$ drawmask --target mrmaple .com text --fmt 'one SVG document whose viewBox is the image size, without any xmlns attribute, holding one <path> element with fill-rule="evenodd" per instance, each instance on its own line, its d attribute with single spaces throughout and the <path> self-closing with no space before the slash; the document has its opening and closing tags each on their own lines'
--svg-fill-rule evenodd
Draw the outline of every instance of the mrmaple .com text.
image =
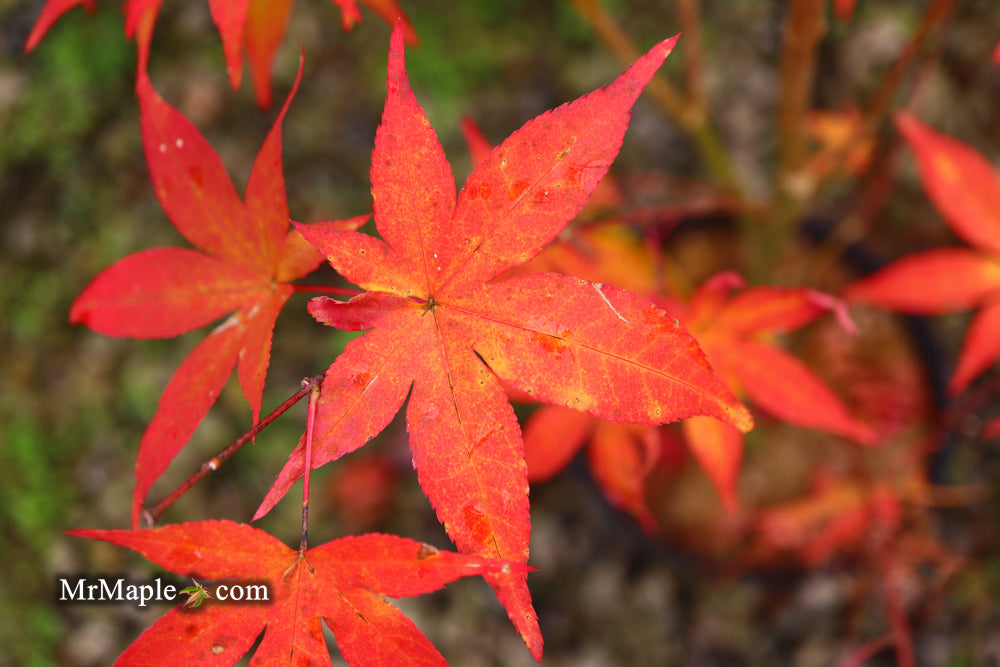
<svg viewBox="0 0 1000 667">
<path fill-rule="evenodd" d="M 57 578 L 58 601 L 63 602 L 134 602 L 140 607 L 144 607 L 151 602 L 173 602 L 181 592 L 175 584 L 166 584 L 160 577 L 146 583 L 128 583 L 125 578 L 97 577 L 89 579 L 84 577 Z M 264 584 L 220 584 L 212 589 L 212 596 L 219 601 L 231 601 L 266 602 L 271 600 L 269 588 Z"/>
</svg>

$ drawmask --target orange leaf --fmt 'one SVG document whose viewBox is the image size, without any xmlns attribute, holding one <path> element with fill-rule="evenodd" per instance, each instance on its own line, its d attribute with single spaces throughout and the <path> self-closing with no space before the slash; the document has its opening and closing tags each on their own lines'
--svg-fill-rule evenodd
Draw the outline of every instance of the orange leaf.
<svg viewBox="0 0 1000 667">
<path fill-rule="evenodd" d="M 594 420 L 589 415 L 565 407 L 550 405 L 542 405 L 535 411 L 527 422 L 523 432 L 525 461 L 527 466 L 528 482 L 533 483 L 546 481 L 562 470 L 585 443 L 593 430 Z"/>
<path fill-rule="evenodd" d="M 1000 301 L 995 300 L 985 306 L 976 314 L 971 323 L 954 373 L 949 382 L 949 390 L 952 395 L 956 395 L 966 388 L 973 379 L 1000 359 Z"/>
<path fill-rule="evenodd" d="M 749 397 L 754 403 L 781 420 L 800 426 L 819 429 L 837 434 L 862 444 L 871 445 L 877 443 L 877 434 L 868 426 L 855 420 L 834 392 L 804 364 L 777 347 L 750 341 L 730 341 L 725 365 L 734 372 Z"/>
<path fill-rule="evenodd" d="M 904 312 L 918 314 L 940 314 L 960 311 L 975 307 L 991 294 L 1000 292 L 1000 258 L 995 259 L 965 248 L 940 248 L 910 255 L 895 262 L 873 275 L 849 285 L 844 292 L 845 299 L 854 302 L 862 302 Z"/>
<path fill-rule="evenodd" d="M 632 514 L 647 532 L 657 531 L 657 524 L 647 504 L 645 479 L 660 455 L 658 429 L 646 426 L 632 426 L 603 421 L 597 424 L 592 441 L 587 451 L 594 477 L 611 504 Z"/>
<path fill-rule="evenodd" d="M 682 426 L 686 441 L 693 456 L 715 487 L 727 513 L 734 514 L 739 508 L 737 489 L 738 476 L 743 454 L 743 435 L 729 425 L 709 417 L 693 417 L 683 421 Z"/>
</svg>

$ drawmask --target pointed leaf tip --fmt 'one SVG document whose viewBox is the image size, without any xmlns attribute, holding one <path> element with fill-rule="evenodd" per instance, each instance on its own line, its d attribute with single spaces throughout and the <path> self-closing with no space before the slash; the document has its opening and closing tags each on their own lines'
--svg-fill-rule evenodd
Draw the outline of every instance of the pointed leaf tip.
<svg viewBox="0 0 1000 667">
<path fill-rule="evenodd" d="M 894 115 L 895 123 L 915 156 L 923 189 L 941 216 L 957 235 L 970 244 L 994 254 L 1000 253 L 1000 179 L 993 164 L 976 149 L 925 124 L 909 113 L 900 111 Z"/>
<path fill-rule="evenodd" d="M 387 93 L 394 94 L 401 88 L 405 90 L 409 89 L 409 84 L 405 68 L 405 40 L 401 22 L 397 22 L 390 39 L 387 68 L 388 72 L 387 83 Z"/>
</svg>

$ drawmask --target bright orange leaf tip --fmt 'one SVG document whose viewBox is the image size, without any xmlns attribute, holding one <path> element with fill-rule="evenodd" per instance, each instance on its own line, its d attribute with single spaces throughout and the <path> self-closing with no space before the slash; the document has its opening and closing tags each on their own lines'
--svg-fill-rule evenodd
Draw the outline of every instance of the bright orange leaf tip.
<svg viewBox="0 0 1000 667">
<path fill-rule="evenodd" d="M 940 248 L 904 257 L 873 275 L 849 285 L 844 294 L 846 299 L 914 314 L 940 314 L 980 307 L 971 324 L 954 373 L 949 382 L 949 392 L 959 394 L 978 375 L 1000 359 L 1000 180 L 992 164 L 970 146 L 930 128 L 908 113 L 900 112 L 895 115 L 895 123 L 914 153 L 925 192 L 952 230 L 973 248 Z"/>
<path fill-rule="evenodd" d="M 460 551 L 526 563 L 530 530 L 527 483 L 520 430 L 501 383 L 547 401 L 623 422 L 660 423 L 695 414 L 711 414 L 749 430 L 752 418 L 714 375 L 693 337 L 669 315 L 649 302 L 614 287 L 554 274 L 519 276 L 488 282 L 511 267 L 529 261 L 580 210 L 618 152 L 636 98 L 672 49 L 676 37 L 657 44 L 612 84 L 529 121 L 480 163 L 456 197 L 454 178 L 439 141 L 414 96 L 404 68 L 403 31 L 397 25 L 389 50 L 386 106 L 375 139 L 371 172 L 375 222 L 382 239 L 364 234 L 298 227 L 348 280 L 370 291 L 345 303 L 323 298 L 311 301 L 310 312 L 322 322 L 341 329 L 370 331 L 350 344 L 327 372 L 317 413 L 312 465 L 319 466 L 358 448 L 385 427 L 409 395 L 407 421 L 414 464 L 422 487 Z M 542 641 L 523 574 L 486 576 L 534 656 L 540 659 Z M 299 444 L 255 516 L 264 515 L 304 472 L 304 451 Z"/>
<path fill-rule="evenodd" d="M 144 147 L 156 194 L 175 228 L 196 248 L 170 247 L 148 249 L 128 256 L 101 272 L 73 302 L 69 319 L 107 335 L 160 339 L 183 334 L 230 314 L 190 354 L 168 383 L 155 414 L 140 443 L 132 510 L 133 524 L 137 523 L 147 491 L 187 441 L 213 403 L 235 366 L 255 423 L 259 417 L 274 324 L 280 310 L 293 291 L 290 281 L 312 272 L 323 258 L 296 230 L 290 230 L 281 165 L 281 123 L 296 88 L 291 91 L 253 166 L 244 202 L 239 198 L 219 157 L 193 125 L 160 97 L 141 70 L 138 85 Z M 317 224 L 321 228 L 352 229 L 365 222 L 364 218 Z"/>
<path fill-rule="evenodd" d="M 409 619 L 384 599 L 416 596 L 432 592 L 461 577 L 512 572 L 523 574 L 533 569 L 525 565 L 443 551 L 417 541 L 390 535 L 370 534 L 340 538 L 300 553 L 260 529 L 228 521 L 201 521 L 145 530 L 73 530 L 67 534 L 104 541 L 129 548 L 169 571 L 201 581 L 233 579 L 225 585 L 266 585 L 268 601 L 219 601 L 215 596 L 193 611 L 179 605 L 148 628 L 116 661 L 116 665 L 154 664 L 163 666 L 232 665 L 248 652 L 263 632 L 251 664 L 332 664 L 320 620 L 334 633 L 338 649 L 351 666 L 418 665 L 447 665 L 443 657 Z M 258 587 L 253 595 L 259 600 L 263 595 Z"/>
</svg>

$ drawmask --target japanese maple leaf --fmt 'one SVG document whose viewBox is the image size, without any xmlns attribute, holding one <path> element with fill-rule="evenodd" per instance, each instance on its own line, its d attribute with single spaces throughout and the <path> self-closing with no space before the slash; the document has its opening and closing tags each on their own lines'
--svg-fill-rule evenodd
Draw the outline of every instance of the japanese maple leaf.
<svg viewBox="0 0 1000 667">
<path fill-rule="evenodd" d="M 175 228 L 198 249 L 171 247 L 148 249 L 128 256 L 101 272 L 72 303 L 70 319 L 106 335 L 145 338 L 162 338 L 180 335 L 232 313 L 190 353 L 167 385 L 154 418 L 143 435 L 138 454 L 132 512 L 133 523 L 137 522 L 145 494 L 188 439 L 214 402 L 235 365 L 255 423 L 259 416 L 274 324 L 280 310 L 293 291 L 290 281 L 312 272 L 323 258 L 296 230 L 290 230 L 281 167 L 281 123 L 295 90 L 289 96 L 254 163 L 244 201 L 240 200 L 217 154 L 192 124 L 159 96 L 144 73 L 140 73 L 138 87 L 145 152 L 156 194 Z M 320 225 L 352 227 L 364 219 Z"/>
<path fill-rule="evenodd" d="M 915 154 L 923 188 L 945 221 L 958 236 L 973 247 L 940 248 L 915 254 L 899 260 L 871 276 L 849 286 L 844 293 L 846 299 L 914 314 L 935 315 L 980 307 L 970 326 L 955 370 L 949 382 L 949 392 L 959 394 L 977 376 L 1000 358 L 1000 181 L 992 164 L 971 147 L 928 127 L 906 112 L 899 112 L 895 118 L 896 125 Z"/>
<path fill-rule="evenodd" d="M 443 551 L 413 540 L 390 535 L 370 534 L 340 538 L 300 553 L 265 532 L 247 525 L 226 521 L 200 521 L 144 530 L 74 530 L 71 535 L 106 541 L 132 549 L 171 572 L 201 580 L 237 579 L 226 586 L 247 584 L 267 586 L 267 601 L 223 601 L 206 597 L 198 608 L 176 607 L 148 628 L 118 659 L 116 665 L 231 665 L 247 654 L 263 631 L 263 637 L 249 664 L 331 664 L 320 620 L 329 627 L 344 658 L 353 666 L 410 665 L 447 665 L 443 657 L 409 619 L 382 597 L 410 597 L 432 592 L 459 578 L 494 572 L 527 572 L 525 565 Z"/>
<path fill-rule="evenodd" d="M 565 226 L 586 200 L 618 152 L 634 101 L 670 51 L 676 39 L 661 42 L 608 87 L 537 117 L 518 130 L 480 164 L 456 197 L 454 179 L 437 138 L 415 98 L 404 69 L 403 33 L 397 26 L 390 43 L 386 107 L 376 135 L 372 171 L 375 222 L 381 237 L 298 226 L 345 278 L 369 291 L 345 303 L 323 298 L 312 300 L 309 310 L 319 321 L 346 330 L 372 330 L 349 344 L 327 372 L 318 409 L 313 448 L 314 467 L 352 452 L 384 428 L 409 395 L 407 421 L 413 460 L 422 487 L 460 551 L 525 563 L 529 545 L 528 489 L 519 427 L 500 381 L 543 400 L 626 422 L 659 423 L 695 414 L 711 414 L 748 430 L 751 417 L 714 376 L 693 338 L 668 315 L 653 304 L 621 290 L 562 275 L 527 275 L 489 282 L 510 267 L 527 261 Z M 541 638 L 523 574 L 488 574 L 488 578 L 534 656 L 541 656 Z M 304 472 L 304 446 L 299 444 L 255 516 L 265 514 Z"/>
<path fill-rule="evenodd" d="M 244 49 L 248 57 L 255 94 L 260 106 L 265 109 L 271 105 L 271 89 L 270 82 L 274 56 L 287 28 L 293 0 L 208 0 L 211 15 L 222 40 L 228 76 L 234 90 L 239 88 L 242 78 Z M 162 0 L 127 0 L 124 9 L 126 16 L 125 31 L 128 38 L 136 37 L 139 53 L 140 69 L 145 71 L 152 35 L 152 28 L 159 10 Z M 28 52 L 35 47 L 58 18 L 75 6 L 82 5 L 91 13 L 96 7 L 94 0 L 48 0 L 27 39 L 24 49 Z M 396 0 L 361 0 L 391 26 L 398 20 L 403 20 L 408 41 L 415 45 L 419 41 L 415 30 Z M 357 0 L 331 0 L 340 7 L 343 29 L 349 30 L 362 19 Z"/>
</svg>

